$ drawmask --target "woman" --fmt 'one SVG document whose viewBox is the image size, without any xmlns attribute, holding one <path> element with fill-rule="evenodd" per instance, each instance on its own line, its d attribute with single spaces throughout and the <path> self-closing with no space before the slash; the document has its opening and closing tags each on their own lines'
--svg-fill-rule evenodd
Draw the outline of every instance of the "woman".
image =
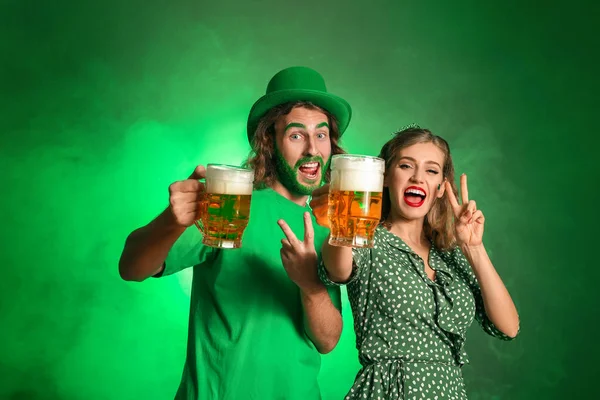
<svg viewBox="0 0 600 400">
<path fill-rule="evenodd" d="M 506 340 L 514 339 L 519 330 L 519 319 L 514 303 L 489 258 L 482 241 L 485 217 L 474 201 L 469 199 L 466 174 L 460 177 L 462 203 L 458 202 L 454 179 L 454 168 L 447 141 L 425 129 L 414 127 L 402 131 L 384 145 L 379 156 L 386 161 L 381 223 L 376 230 L 374 248 L 335 247 L 324 242 L 319 273 L 322 280 L 329 285 L 347 284 L 352 309 L 359 357 L 362 366 L 346 399 L 466 399 L 461 366 L 469 361 L 463 347 L 467 329 L 475 318 L 489 335 Z M 328 187 L 323 187 L 314 192 L 311 204 L 315 215 L 322 215 L 326 207 Z"/>
</svg>

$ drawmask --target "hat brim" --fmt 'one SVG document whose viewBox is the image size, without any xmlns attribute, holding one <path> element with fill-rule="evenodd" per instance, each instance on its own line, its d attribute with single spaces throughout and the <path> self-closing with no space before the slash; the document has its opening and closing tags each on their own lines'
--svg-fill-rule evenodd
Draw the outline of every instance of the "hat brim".
<svg viewBox="0 0 600 400">
<path fill-rule="evenodd" d="M 271 108 L 278 105 L 294 101 L 308 101 L 324 109 L 333 115 L 337 118 L 340 136 L 343 134 L 349 124 L 352 114 L 351 106 L 343 99 L 335 95 L 325 92 L 310 90 L 294 89 L 271 92 L 265 95 L 256 101 L 250 111 L 247 127 L 248 139 L 251 144 L 259 121 Z"/>
</svg>

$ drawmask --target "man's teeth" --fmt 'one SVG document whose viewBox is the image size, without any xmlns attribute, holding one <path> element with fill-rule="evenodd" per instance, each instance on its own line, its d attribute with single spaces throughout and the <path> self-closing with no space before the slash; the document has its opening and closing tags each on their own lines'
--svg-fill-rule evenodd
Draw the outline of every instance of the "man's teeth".
<svg viewBox="0 0 600 400">
<path fill-rule="evenodd" d="M 425 193 L 423 191 L 415 189 L 409 189 L 404 193 L 407 194 L 412 194 L 425 197 Z"/>
<path fill-rule="evenodd" d="M 314 163 L 310 163 L 302 164 L 303 169 L 304 168 L 309 169 L 317 168 L 319 164 L 318 162 L 312 162 Z"/>
</svg>

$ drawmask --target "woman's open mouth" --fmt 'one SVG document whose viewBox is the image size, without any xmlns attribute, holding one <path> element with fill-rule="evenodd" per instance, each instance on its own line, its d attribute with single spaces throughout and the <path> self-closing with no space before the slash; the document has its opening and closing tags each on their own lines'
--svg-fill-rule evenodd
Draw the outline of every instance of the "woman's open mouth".
<svg viewBox="0 0 600 400">
<path fill-rule="evenodd" d="M 419 207 L 423 205 L 426 197 L 426 193 L 424 189 L 416 186 L 410 186 L 405 190 L 404 195 L 404 200 L 406 204 L 412 207 Z"/>
</svg>

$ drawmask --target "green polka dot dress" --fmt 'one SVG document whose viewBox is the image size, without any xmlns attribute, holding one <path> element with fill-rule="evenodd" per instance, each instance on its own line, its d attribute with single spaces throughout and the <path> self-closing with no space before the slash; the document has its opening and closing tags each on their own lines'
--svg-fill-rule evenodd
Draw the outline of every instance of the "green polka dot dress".
<svg viewBox="0 0 600 400">
<path fill-rule="evenodd" d="M 398 237 L 381 226 L 376 229 L 374 249 L 353 249 L 353 270 L 348 286 L 348 293 L 353 315 L 359 360 L 362 366 L 346 399 L 467 399 L 460 367 L 469 361 L 463 348 L 467 329 L 475 318 L 488 334 L 507 340 L 511 339 L 497 329 L 486 316 L 479 286 L 470 266 L 459 249 L 449 252 L 442 252 L 432 246 L 429 255 L 429 266 L 436 271 L 435 281 L 430 280 L 424 269 L 424 261 Z M 330 285 L 337 285 L 328 278 L 322 261 L 318 270 L 322 281 Z"/>
</svg>

